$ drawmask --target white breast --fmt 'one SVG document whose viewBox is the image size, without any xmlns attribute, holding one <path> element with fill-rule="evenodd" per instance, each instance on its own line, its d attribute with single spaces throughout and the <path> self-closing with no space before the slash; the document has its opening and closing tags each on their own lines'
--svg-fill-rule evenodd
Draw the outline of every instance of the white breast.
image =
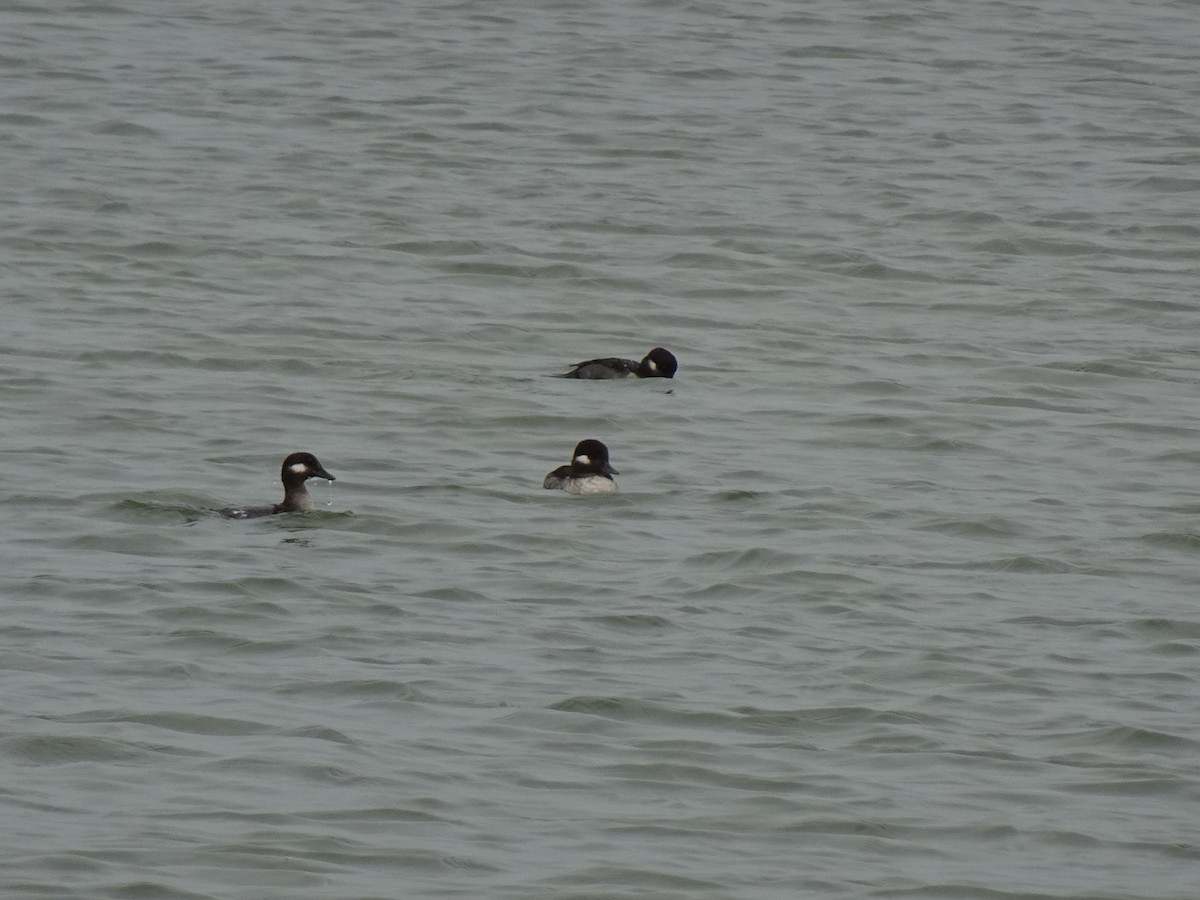
<svg viewBox="0 0 1200 900">
<path fill-rule="evenodd" d="M 614 481 L 606 477 L 592 475 L 579 478 L 570 478 L 565 486 L 565 490 L 573 494 L 589 494 L 615 492 L 618 488 Z"/>
</svg>

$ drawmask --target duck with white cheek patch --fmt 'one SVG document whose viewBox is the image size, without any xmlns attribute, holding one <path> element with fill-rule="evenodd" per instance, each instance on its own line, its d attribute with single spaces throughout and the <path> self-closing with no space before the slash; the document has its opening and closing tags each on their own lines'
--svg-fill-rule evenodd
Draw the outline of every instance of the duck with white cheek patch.
<svg viewBox="0 0 1200 900">
<path fill-rule="evenodd" d="M 678 361 L 672 353 L 664 348 L 657 347 L 649 351 L 641 361 L 619 358 L 601 358 L 583 361 L 574 365 L 571 370 L 557 377 L 591 380 L 608 379 L 620 379 L 632 376 L 639 378 L 673 378 L 678 370 Z"/>
<path fill-rule="evenodd" d="M 570 463 L 556 468 L 545 477 L 543 487 L 547 489 L 558 489 L 574 494 L 590 494 L 616 492 L 617 486 L 612 476 L 619 473 L 610 465 L 608 448 L 600 440 L 586 439 L 577 443 Z"/>
<path fill-rule="evenodd" d="M 284 500 L 271 506 L 261 507 L 227 508 L 219 511 L 228 518 L 243 519 L 255 518 L 277 514 L 308 511 L 312 509 L 313 503 L 305 485 L 306 480 L 313 477 L 321 478 L 331 482 L 337 479 L 327 472 L 313 454 L 305 452 L 295 452 L 286 457 L 281 466 L 281 477 L 284 487 Z"/>
</svg>

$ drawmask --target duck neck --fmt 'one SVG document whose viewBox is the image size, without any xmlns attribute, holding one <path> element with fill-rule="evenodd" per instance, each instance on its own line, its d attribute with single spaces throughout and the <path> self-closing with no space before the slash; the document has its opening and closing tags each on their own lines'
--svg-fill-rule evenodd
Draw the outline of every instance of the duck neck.
<svg viewBox="0 0 1200 900">
<path fill-rule="evenodd" d="M 292 512 L 312 510 L 313 502 L 307 490 L 304 480 L 300 479 L 296 481 L 284 480 L 285 495 L 283 502 L 279 505 L 280 511 Z"/>
</svg>

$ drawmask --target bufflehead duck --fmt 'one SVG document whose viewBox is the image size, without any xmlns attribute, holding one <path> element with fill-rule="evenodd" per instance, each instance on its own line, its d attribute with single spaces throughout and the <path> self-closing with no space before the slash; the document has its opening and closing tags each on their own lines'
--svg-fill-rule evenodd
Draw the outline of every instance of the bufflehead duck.
<svg viewBox="0 0 1200 900">
<path fill-rule="evenodd" d="M 618 488 L 612 476 L 619 473 L 609 465 L 609 450 L 600 440 L 586 439 L 577 443 L 570 463 L 557 468 L 545 477 L 543 487 L 547 489 L 561 489 L 573 494 L 587 494 L 613 492 Z"/>
<path fill-rule="evenodd" d="M 286 457 L 281 466 L 281 477 L 285 492 L 283 501 L 268 507 L 236 508 L 227 508 L 220 511 L 227 518 L 245 519 L 261 517 L 276 514 L 306 511 L 312 509 L 313 502 L 305 486 L 305 481 L 312 477 L 322 478 L 332 482 L 337 479 L 325 470 L 313 454 L 305 452 L 295 452 Z"/>
<path fill-rule="evenodd" d="M 640 362 L 628 359 L 616 358 L 603 358 L 588 360 L 578 363 L 569 371 L 557 377 L 581 379 L 615 379 L 627 377 L 631 375 L 641 378 L 660 377 L 673 379 L 678 367 L 677 359 L 671 352 L 661 347 L 653 348 Z"/>
</svg>

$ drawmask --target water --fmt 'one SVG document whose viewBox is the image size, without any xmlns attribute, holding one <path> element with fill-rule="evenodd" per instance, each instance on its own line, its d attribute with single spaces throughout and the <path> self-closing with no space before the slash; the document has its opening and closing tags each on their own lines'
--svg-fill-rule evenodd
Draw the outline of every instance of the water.
<svg viewBox="0 0 1200 900">
<path fill-rule="evenodd" d="M 1200 654 L 1196 311 L 1200 137 L 1191 4 L 710 3 L 191 4 L 185 9 L 121 0 L 58 8 L 12 3 L 0 10 L 0 236 L 2 449 L 0 891 L 7 898 L 352 898 L 1190 898 L 1196 895 Z M 337 476 L 310 515 L 231 523 L 212 508 L 279 500 L 279 460 L 304 448 Z M 590 355 L 638 356 L 661 343 L 681 358 L 674 382 L 575 383 L 544 377 Z M 584 436 L 609 444 L 622 493 L 581 499 L 539 488 Z"/>
</svg>

